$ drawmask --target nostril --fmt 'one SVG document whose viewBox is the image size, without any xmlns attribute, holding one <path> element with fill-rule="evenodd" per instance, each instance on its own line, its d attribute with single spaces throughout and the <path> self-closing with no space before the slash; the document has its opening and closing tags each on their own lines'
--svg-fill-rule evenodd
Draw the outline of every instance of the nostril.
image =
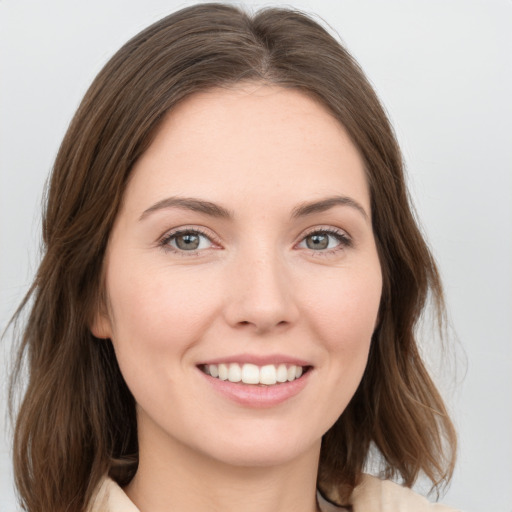
<svg viewBox="0 0 512 512">
<path fill-rule="evenodd" d="M 246 321 L 239 321 L 237 324 L 238 327 L 254 325 L 256 327 L 260 330 L 259 323 L 245 320 Z M 275 324 L 275 327 L 284 327 L 290 324 L 287 320 L 282 320 Z M 262 330 L 266 330 L 271 327 L 270 326 L 270 325 L 267 326 L 260 329 Z"/>
</svg>

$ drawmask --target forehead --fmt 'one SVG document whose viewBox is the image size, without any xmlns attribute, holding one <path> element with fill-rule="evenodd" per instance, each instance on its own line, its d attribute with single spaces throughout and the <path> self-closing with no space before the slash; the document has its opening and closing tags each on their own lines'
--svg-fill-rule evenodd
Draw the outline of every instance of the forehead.
<svg viewBox="0 0 512 512">
<path fill-rule="evenodd" d="M 305 200 L 337 193 L 354 195 L 364 206 L 369 208 L 368 190 L 362 158 L 341 124 L 320 102 L 297 90 L 255 83 L 228 88 L 219 88 L 191 95 L 167 114 L 149 148 L 136 163 L 127 192 L 127 198 L 145 202 L 161 200 L 164 195 L 208 195 L 208 199 L 221 202 L 251 195 L 272 201 Z"/>
</svg>

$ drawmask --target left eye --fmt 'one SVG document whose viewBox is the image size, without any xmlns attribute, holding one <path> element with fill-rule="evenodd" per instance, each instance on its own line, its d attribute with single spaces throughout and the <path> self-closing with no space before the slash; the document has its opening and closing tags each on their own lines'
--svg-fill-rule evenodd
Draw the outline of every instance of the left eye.
<svg viewBox="0 0 512 512">
<path fill-rule="evenodd" d="M 165 243 L 175 249 L 181 251 L 192 251 L 206 249 L 212 246 L 212 243 L 209 238 L 205 235 L 195 231 L 188 231 L 184 232 L 180 232 L 172 234 L 166 239 Z"/>
<path fill-rule="evenodd" d="M 316 251 L 334 249 L 342 245 L 347 245 L 348 241 L 347 237 L 341 234 L 322 231 L 316 232 L 307 235 L 298 246 L 301 247 Z"/>
</svg>

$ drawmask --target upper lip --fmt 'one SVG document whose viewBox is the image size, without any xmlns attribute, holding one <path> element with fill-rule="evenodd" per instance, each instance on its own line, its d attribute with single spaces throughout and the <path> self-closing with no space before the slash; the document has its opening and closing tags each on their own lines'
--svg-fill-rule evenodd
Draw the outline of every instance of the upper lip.
<svg viewBox="0 0 512 512">
<path fill-rule="evenodd" d="M 285 364 L 299 366 L 312 366 L 310 362 L 296 357 L 282 354 L 261 355 L 251 354 L 239 354 L 222 357 L 218 357 L 202 361 L 197 366 L 226 363 L 251 364 L 259 366 Z"/>
</svg>

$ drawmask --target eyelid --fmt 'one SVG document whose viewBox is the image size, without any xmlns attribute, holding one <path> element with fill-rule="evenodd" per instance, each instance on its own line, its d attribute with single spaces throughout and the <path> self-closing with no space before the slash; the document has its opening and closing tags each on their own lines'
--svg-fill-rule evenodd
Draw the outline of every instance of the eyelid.
<svg viewBox="0 0 512 512">
<path fill-rule="evenodd" d="M 309 235 L 313 233 L 322 232 L 338 234 L 346 237 L 351 238 L 347 230 L 332 225 L 326 224 L 324 225 L 322 224 L 320 225 L 316 225 L 306 229 L 303 232 L 300 236 L 302 238 Z"/>
<path fill-rule="evenodd" d="M 217 249 L 222 247 L 220 241 L 216 235 L 208 229 L 203 226 L 191 225 L 185 225 L 168 230 L 158 238 L 158 246 L 164 250 L 183 255 L 193 256 L 211 249 Z M 339 243 L 336 248 L 326 249 L 323 250 L 305 249 L 318 255 L 323 255 L 339 251 L 352 246 L 353 244 L 352 237 L 344 230 L 337 227 L 326 225 L 321 225 L 309 228 L 301 234 L 299 240 L 293 245 L 296 247 L 300 244 L 309 236 L 320 233 L 330 235 L 338 239 Z M 210 247 L 206 249 L 199 249 L 187 251 L 178 249 L 170 245 L 169 242 L 173 237 L 188 233 L 194 233 L 203 236 L 209 240 L 214 247 Z"/>
<path fill-rule="evenodd" d="M 346 230 L 332 226 L 327 225 L 323 226 L 321 225 L 310 228 L 301 234 L 299 240 L 295 245 L 296 247 L 300 244 L 304 242 L 307 237 L 319 233 L 333 236 L 338 239 L 339 245 L 335 248 L 321 250 L 305 249 L 320 255 L 330 253 L 352 247 L 353 243 L 352 237 L 348 234 Z"/>
<path fill-rule="evenodd" d="M 166 251 L 168 251 L 182 255 L 196 255 L 209 249 L 215 249 L 221 246 L 219 239 L 209 230 L 203 226 L 191 225 L 184 225 L 168 230 L 161 236 L 159 238 L 157 242 L 159 247 Z M 210 247 L 207 249 L 202 249 L 186 251 L 172 247 L 169 243 L 172 238 L 182 234 L 188 234 L 186 233 L 198 234 L 208 239 L 214 247 Z"/>
</svg>

